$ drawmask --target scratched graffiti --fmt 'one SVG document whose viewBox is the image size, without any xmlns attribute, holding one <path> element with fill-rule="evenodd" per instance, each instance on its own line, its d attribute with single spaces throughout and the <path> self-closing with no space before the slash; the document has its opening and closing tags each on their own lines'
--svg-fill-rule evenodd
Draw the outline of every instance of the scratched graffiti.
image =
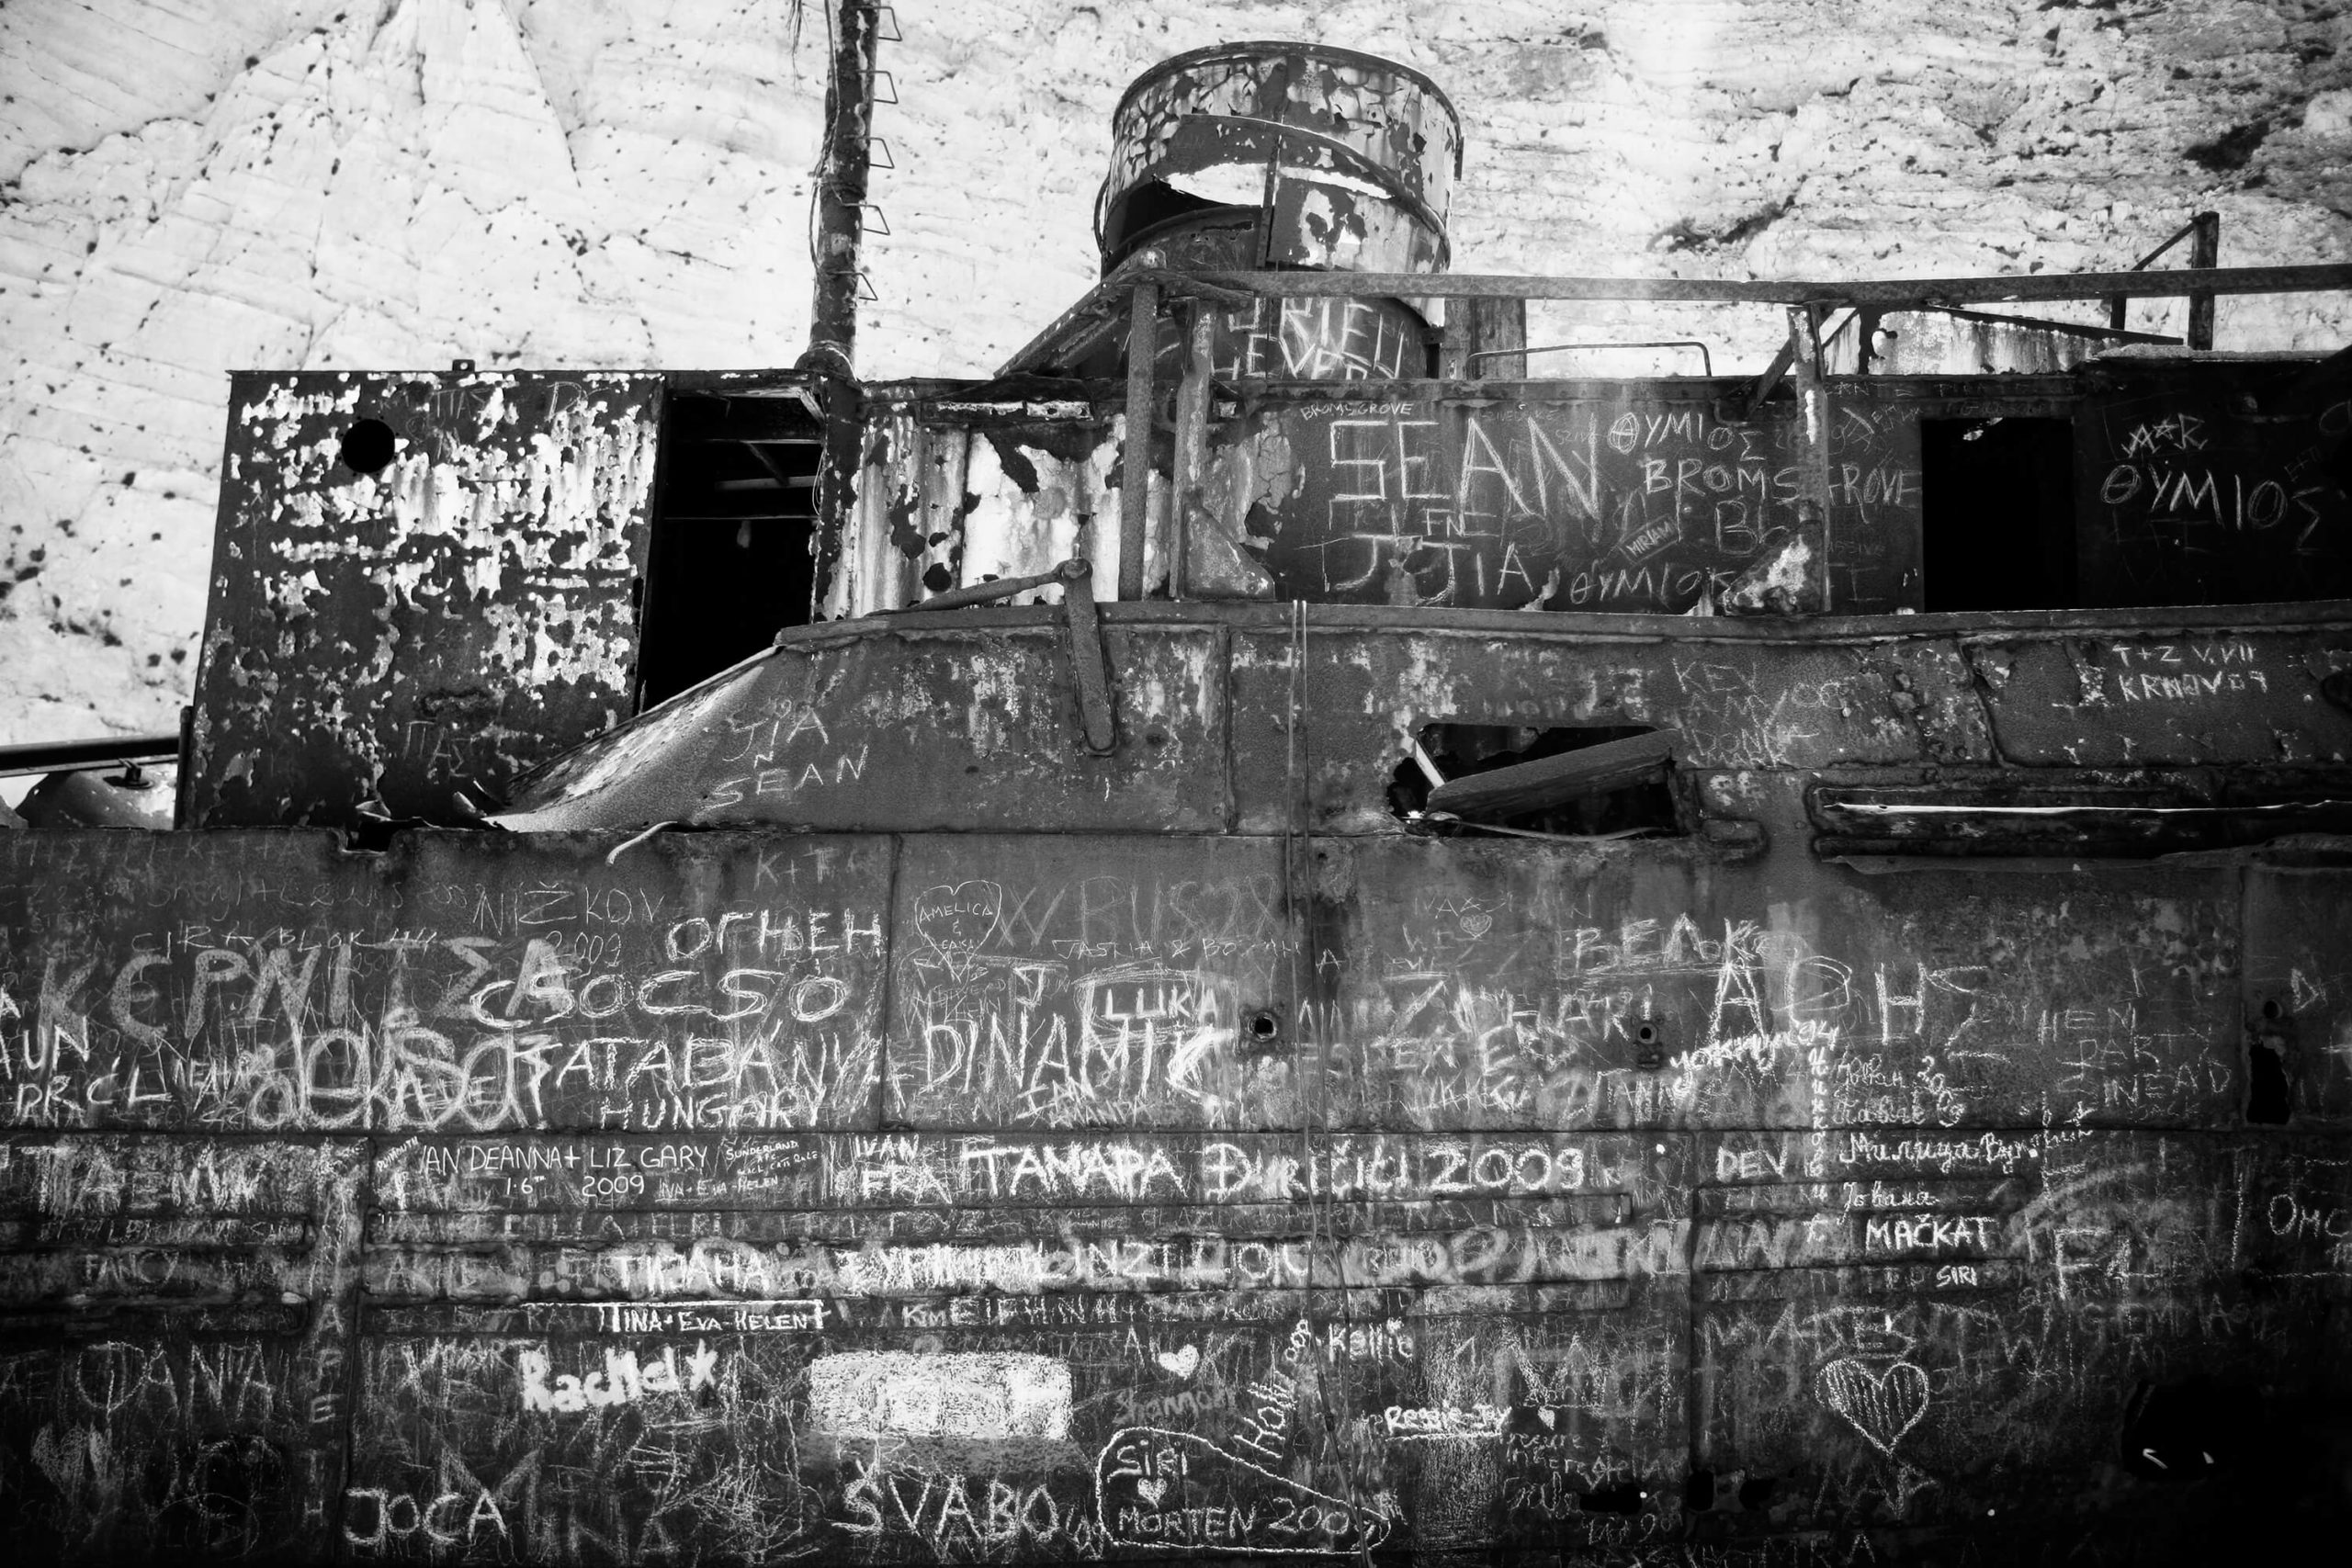
<svg viewBox="0 0 2352 1568">
<path fill-rule="evenodd" d="M 357 1558 L 598 1561 L 693 1555 L 874 1562 L 1671 1546 L 1792 1518 L 1928 1529 L 2034 1513 L 2035 1477 L 2106 1461 L 2130 1402 L 2202 1369 L 2246 1380 L 2324 1359 L 2320 1303 L 2352 1267 L 2352 1171 L 2323 1134 L 2222 1134 L 2247 1093 L 2244 1010 L 2314 1065 L 2332 1048 L 2348 962 L 2318 891 L 2225 867 L 2159 864 L 2088 879 L 1878 877 L 1778 905 L 1690 847 L 1329 840 L 1287 862 L 1272 840 L 844 840 L 780 835 L 546 841 L 355 861 L 310 840 L 59 839 L 11 850 L 46 895 L 6 912 L 0 1031 L 14 1122 L 0 1145 L 0 1303 L 36 1337 L 0 1341 L 0 1472 L 25 1504 L 7 1528 L 37 1555 L 335 1550 Z"/>
<path fill-rule="evenodd" d="M 1808 453 L 1794 420 L 1776 414 L 1746 423 L 1723 423 L 1706 405 L 1559 400 L 1470 407 L 1408 401 L 1349 406 L 1318 400 L 1264 405 L 1228 461 L 1231 493 L 1284 597 L 1396 605 L 1683 612 L 1790 535 Z M 1917 423 L 1900 405 L 1845 400 L 1830 434 L 1829 513 L 1833 603 L 1842 610 L 1880 613 L 1917 603 L 1917 547 L 1920 484 Z M 1278 469 L 1282 483 L 1269 491 L 1259 476 Z"/>
</svg>

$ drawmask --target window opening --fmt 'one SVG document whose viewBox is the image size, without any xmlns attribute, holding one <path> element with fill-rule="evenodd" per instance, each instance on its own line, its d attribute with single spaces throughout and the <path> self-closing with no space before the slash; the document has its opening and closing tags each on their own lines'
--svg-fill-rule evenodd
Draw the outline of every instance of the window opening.
<svg viewBox="0 0 2352 1568">
<path fill-rule="evenodd" d="M 783 628 L 813 619 L 815 490 L 823 438 L 822 425 L 797 396 L 673 393 L 665 401 L 641 634 L 638 690 L 639 708 L 650 706 L 761 650 Z"/>
<path fill-rule="evenodd" d="M 1683 832 L 1671 780 L 1673 732 L 1636 726 L 1510 727 L 1438 722 L 1424 725 L 1417 733 L 1414 748 L 1393 772 L 1388 798 L 1395 816 L 1434 832 L 1476 834 L 1484 829 L 1583 839 Z"/>
<path fill-rule="evenodd" d="M 1921 419 L 1924 594 L 1927 611 L 1993 611 L 2071 608 L 2077 604 L 2072 422 L 2062 418 Z"/>
</svg>

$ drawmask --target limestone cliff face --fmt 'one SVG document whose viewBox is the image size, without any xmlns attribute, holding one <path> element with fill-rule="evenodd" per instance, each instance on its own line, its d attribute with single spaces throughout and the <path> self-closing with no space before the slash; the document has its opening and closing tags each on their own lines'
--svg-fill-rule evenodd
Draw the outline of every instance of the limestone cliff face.
<svg viewBox="0 0 2352 1568">
<path fill-rule="evenodd" d="M 0 741 L 173 727 L 201 625 L 230 368 L 492 366 L 723 367 L 790 364 L 807 333 L 808 197 L 828 52 L 823 6 L 787 0 L 18 0 L 0 10 Z M 861 366 L 869 376 L 985 374 L 1093 280 L 1091 210 L 1116 96 L 1134 73 L 1170 53 L 1232 39 L 1298 36 L 1412 62 L 1447 86 L 1466 121 L 1466 172 L 1452 213 L 1456 265 L 1477 270 L 1714 276 L 1943 274 L 2126 265 L 2202 207 L 2222 212 L 2224 263 L 2338 260 L 2352 251 L 2352 13 L 2349 0 L 1735 0 L 1072 4 L 906 2 L 881 52 L 899 101 L 876 114 L 892 164 L 874 183 L 890 234 L 872 239 Z M 2352 300 L 2321 296 L 2221 303 L 2222 346 L 2339 346 L 2352 332 Z M 1776 328 L 1763 312 L 1676 316 L 1675 328 L 1718 343 L 1718 366 L 1758 357 Z M 1595 309 L 1573 330 L 1655 336 L 1664 319 Z"/>
</svg>

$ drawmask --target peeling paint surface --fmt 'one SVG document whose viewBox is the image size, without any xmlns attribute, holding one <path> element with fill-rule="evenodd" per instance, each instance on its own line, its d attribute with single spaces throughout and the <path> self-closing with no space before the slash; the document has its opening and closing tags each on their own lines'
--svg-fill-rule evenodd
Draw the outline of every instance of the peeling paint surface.
<svg viewBox="0 0 2352 1568">
<path fill-rule="evenodd" d="M 448 819 L 452 793 L 470 780 L 497 790 L 518 769 L 626 716 L 636 652 L 636 586 L 645 557 L 660 394 L 659 378 L 621 373 L 375 376 L 316 373 L 239 376 L 232 387 L 230 456 L 238 481 L 225 490 L 198 694 L 190 798 L 195 826 L 345 821 L 369 799 L 395 816 Z M 345 462 L 347 437 L 372 423 L 388 447 L 382 466 L 361 473 Z"/>
<path fill-rule="evenodd" d="M 1381 393 L 1272 391 L 1242 400 L 1238 431 L 1219 434 L 1250 457 L 1231 496 L 1283 597 L 1355 604 L 1588 611 L 1686 611 L 1777 551 L 1795 527 L 1804 443 L 1793 407 L 1769 403 L 1753 420 L 1732 419 L 1707 389 L 1623 382 L 1596 396 L 1579 383 L 1499 383 L 1490 391 L 1416 382 Z M 1830 444 L 1834 471 L 1826 567 L 1839 610 L 1879 614 L 1920 604 L 1921 456 L 1917 409 L 1863 378 L 1843 383 Z"/>
<path fill-rule="evenodd" d="M 1453 107 L 1432 83 L 1411 69 L 1349 51 L 1296 45 L 1239 44 L 1164 61 L 1131 85 L 1114 118 L 1112 164 L 1095 222 L 1107 265 L 1153 232 L 1135 199 L 1162 186 L 1223 207 L 1261 209 L 1261 259 L 1275 265 L 1376 271 L 1442 271 L 1448 257 L 1444 226 L 1452 183 L 1459 173 L 1462 132 Z"/>
</svg>

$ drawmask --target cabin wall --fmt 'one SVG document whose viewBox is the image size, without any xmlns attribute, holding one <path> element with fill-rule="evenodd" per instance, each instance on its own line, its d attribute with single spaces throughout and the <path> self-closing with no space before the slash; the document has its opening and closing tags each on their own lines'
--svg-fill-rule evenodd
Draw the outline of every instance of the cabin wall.
<svg viewBox="0 0 2352 1568">
<path fill-rule="evenodd" d="M 196 828 L 348 822 L 371 800 L 389 817 L 453 821 L 452 793 L 472 781 L 496 792 L 514 774 L 629 715 L 657 447 L 662 378 L 610 372 L 395 374 L 243 373 L 232 379 L 222 502 L 184 795 L 183 824 Z"/>
<path fill-rule="evenodd" d="M 2352 1377 L 2341 1326 L 2352 1196 L 2352 914 L 2335 840 L 2156 862 L 1823 859 L 1808 793 L 1825 782 L 2151 778 L 2199 764 L 2342 791 L 2352 714 L 2321 694 L 2352 659 L 2352 626 L 2313 619 L 2224 636 L 2130 615 L 2055 629 L 1923 617 L 1901 642 L 1846 622 L 1803 639 L 1738 625 L 1588 616 L 1585 634 L 1502 637 L 1502 614 L 1408 633 L 1340 608 L 1296 630 L 1276 609 L 1107 615 L 1121 750 L 1083 758 L 1053 611 L 794 633 L 749 705 L 702 714 L 716 745 L 778 778 L 781 826 L 654 836 L 405 833 L 374 854 L 307 831 L 16 835 L 0 841 L 0 1530 L 21 1555 L 131 1562 L 244 1551 L 300 1559 L 1004 1561 L 1201 1552 L 1653 1551 L 1760 1564 L 1973 1551 L 1992 1561 L 2160 1560 L 2318 1520 Z M 1430 720 L 1673 727 L 1681 830 L 1628 841 L 1440 839 L 1405 833 L 1385 797 L 1405 737 Z M 2292 1082 L 2282 1121 L 2253 1120 L 2266 1072 Z"/>
<path fill-rule="evenodd" d="M 2180 365 L 2159 354 L 2108 360 L 2084 373 L 2084 403 L 2076 423 L 2078 542 L 2086 604 L 2182 604 L 2347 597 L 2352 589 L 2352 377 L 2318 374 L 2312 361 L 2256 362 L 2231 359 Z"/>
<path fill-rule="evenodd" d="M 1752 422 L 1726 415 L 1740 388 L 1728 383 L 1391 383 L 1371 397 L 1361 385 L 1257 384 L 1213 392 L 1207 379 L 1164 387 L 1155 427 L 1145 571 L 1148 593 L 1169 592 L 1170 557 L 1182 556 L 1182 597 L 1483 608 L 1684 612 L 1791 537 L 1812 454 L 1792 404 L 1771 403 Z M 831 587 L 829 612 L 838 616 L 902 607 L 925 593 L 1047 569 L 1087 541 L 1101 599 L 1116 584 L 1121 396 L 1112 383 L 1060 383 L 1085 400 L 881 397 L 869 413 L 853 545 Z M 1917 407 L 1903 390 L 1844 382 L 1827 446 L 1828 543 L 1833 606 L 1862 615 L 1918 607 L 1920 472 Z"/>
<path fill-rule="evenodd" d="M 1795 535 L 1802 497 L 1826 488 L 1828 603 L 1838 613 L 1891 614 L 1926 605 L 1924 497 L 1938 482 L 1922 457 L 1921 419 L 2067 419 L 2075 424 L 2070 581 L 2059 597 L 2015 602 L 2016 609 L 2288 602 L 2352 596 L 2352 406 L 2312 358 L 2247 360 L 2134 352 L 2097 358 L 2064 375 L 1831 377 L 1832 419 L 1818 447 L 1785 397 L 1740 417 L 1749 383 L 1697 379 L 1382 384 L 1229 381 L 1186 368 L 1164 341 L 1147 514 L 1147 591 L 1196 600 L 1262 599 L 1426 607 L 1681 613 L 1724 589 Z M 869 417 L 850 565 L 836 576 L 828 607 L 835 617 L 900 607 L 931 592 L 1044 570 L 1086 543 L 1102 599 L 1115 581 L 1123 389 L 1114 382 L 1046 382 L 1025 397 L 885 390 Z M 2007 519 L 1952 517 L 1962 553 L 2028 547 Z"/>
</svg>

